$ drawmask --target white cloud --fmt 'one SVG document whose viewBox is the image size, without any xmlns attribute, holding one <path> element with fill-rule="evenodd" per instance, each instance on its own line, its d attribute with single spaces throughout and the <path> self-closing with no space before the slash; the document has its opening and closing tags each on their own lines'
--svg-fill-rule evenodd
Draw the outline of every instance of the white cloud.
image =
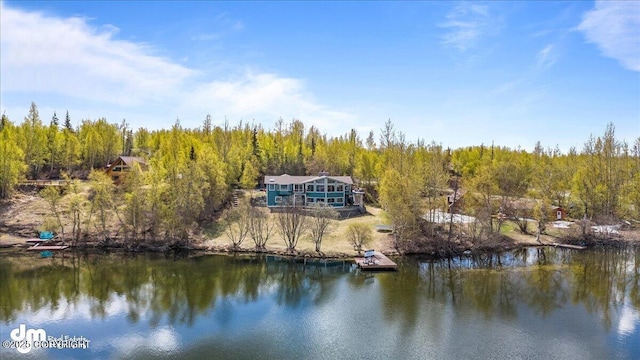
<svg viewBox="0 0 640 360">
<path fill-rule="evenodd" d="M 25 94 L 38 98 L 65 102 L 59 104 L 35 102 L 43 108 L 64 108 L 71 104 L 82 104 L 80 108 L 69 108 L 70 113 L 82 116 L 90 115 L 94 118 L 105 116 L 111 121 L 118 121 L 124 117 L 134 122 L 134 126 L 160 127 L 179 116 L 185 127 L 198 127 L 207 113 L 230 117 L 231 121 L 252 119 L 274 121 L 281 117 L 287 120 L 298 118 L 309 124 L 328 126 L 337 123 L 347 126 L 354 116 L 346 112 L 334 110 L 317 102 L 306 90 L 302 80 L 271 73 L 262 73 L 245 69 L 241 64 L 230 64 L 224 78 L 211 78 L 211 69 L 190 68 L 156 54 L 157 50 L 151 45 L 116 39 L 117 29 L 109 24 L 99 28 L 89 24 L 88 20 L 80 17 L 61 18 L 37 12 L 29 12 L 2 5 L 1 15 L 1 66 L 3 109 L 14 109 L 26 104 L 14 104 L 7 101 L 8 95 Z M 244 24 L 225 13 L 218 16 L 217 21 L 224 22 L 237 31 L 244 28 Z M 22 116 L 14 115 L 9 118 L 18 119 Z"/>
<path fill-rule="evenodd" d="M 583 32 L 588 42 L 596 44 L 604 56 L 618 60 L 623 67 L 635 71 L 640 71 L 640 4 L 636 1 L 597 1 L 594 9 L 586 13 L 583 17 L 582 22 L 578 25 L 577 29 Z"/>
<path fill-rule="evenodd" d="M 620 316 L 617 330 L 619 335 L 623 336 L 627 336 L 633 334 L 637 326 L 640 326 L 640 311 L 637 311 L 632 308 L 631 305 L 625 305 L 622 309 Z"/>
<path fill-rule="evenodd" d="M 281 117 L 286 121 L 293 119 L 302 119 L 307 126 L 314 125 L 318 128 L 335 130 L 338 134 L 347 130 L 349 125 L 355 122 L 355 116 L 347 112 L 331 109 L 314 101 L 313 97 L 305 91 L 304 82 L 298 79 L 284 77 L 269 73 L 258 73 L 248 70 L 241 75 L 229 80 L 204 83 L 194 87 L 182 105 L 181 112 L 198 112 L 203 114 L 214 109 L 219 116 L 223 115 L 232 119 L 257 120 L 268 120 L 274 122 Z"/>
<path fill-rule="evenodd" d="M 109 25 L 100 30 L 89 25 L 85 19 L 76 17 L 62 19 L 48 16 L 38 13 L 22 11 L 2 6 L 1 60 L 2 64 L 3 92 L 23 92 L 50 93 L 122 105 L 138 105 L 147 100 L 167 97 L 168 92 L 196 72 L 157 56 L 150 55 L 151 49 L 147 46 L 114 39 L 117 30 Z"/>
<path fill-rule="evenodd" d="M 447 21 L 438 26 L 450 30 L 442 36 L 444 45 L 451 46 L 461 51 L 464 51 L 474 46 L 479 39 L 486 35 L 495 33 L 498 22 L 494 21 L 489 13 L 488 7 L 474 3 L 465 3 L 457 4 L 446 16 Z"/>
<path fill-rule="evenodd" d="M 119 335 L 104 337 L 97 339 L 88 339 L 92 341 L 90 345 L 93 351 L 106 351 L 111 352 L 115 355 L 114 358 L 130 357 L 134 354 L 143 354 L 147 353 L 155 355 L 169 355 L 179 350 L 181 345 L 180 336 L 172 326 L 162 326 L 157 328 L 152 329 L 147 333 L 143 335 L 135 332 L 118 334 Z"/>
<path fill-rule="evenodd" d="M 553 44 L 549 44 L 539 51 L 537 55 L 537 68 L 541 70 L 546 70 L 550 68 L 554 65 L 557 60 L 557 55 Z"/>
</svg>

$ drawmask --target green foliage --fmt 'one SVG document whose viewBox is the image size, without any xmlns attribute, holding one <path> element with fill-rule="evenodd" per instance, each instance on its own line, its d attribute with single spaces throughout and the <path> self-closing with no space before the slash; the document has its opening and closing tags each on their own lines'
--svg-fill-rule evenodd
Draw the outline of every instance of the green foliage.
<svg viewBox="0 0 640 360">
<path fill-rule="evenodd" d="M 61 197 L 60 190 L 56 187 L 51 186 L 45 188 L 40 194 L 46 201 L 52 214 L 56 221 L 57 228 L 63 240 L 65 239 L 65 229 L 61 219 L 61 214 L 62 210 L 59 205 Z"/>
<path fill-rule="evenodd" d="M 380 191 L 380 203 L 387 212 L 393 225 L 395 240 L 395 248 L 400 247 L 402 241 L 410 240 L 418 235 L 419 231 L 419 220 L 423 213 L 420 204 L 420 194 L 421 190 L 420 183 L 415 177 L 414 173 L 402 175 L 397 169 L 391 169 L 386 172 L 381 179 L 379 187 Z"/>
<path fill-rule="evenodd" d="M 47 154 L 47 132 L 41 121 L 36 104 L 32 102 L 29 110 L 29 114 L 24 118 L 24 122 L 20 125 L 19 132 L 19 143 L 22 147 L 25 157 L 24 161 L 29 167 L 29 175 L 35 177 L 44 165 Z"/>
<path fill-rule="evenodd" d="M 2 115 L 2 128 L 0 131 L 0 199 L 9 197 L 15 186 L 25 174 L 27 167 L 24 161 L 24 154 L 16 140 L 16 129 L 5 115 Z"/>
<path fill-rule="evenodd" d="M 89 176 L 91 191 L 90 199 L 91 207 L 90 218 L 94 211 L 97 215 L 99 222 L 99 230 L 98 235 L 100 240 L 104 241 L 107 237 L 107 226 L 111 214 L 111 210 L 116 208 L 114 205 L 114 185 L 112 180 L 106 173 L 101 170 L 92 170 Z"/>
<path fill-rule="evenodd" d="M 100 233 L 106 237 L 108 229 L 100 224 L 115 215 L 124 227 L 124 233 L 136 239 L 142 236 L 184 238 L 194 224 L 213 220 L 229 201 L 234 188 L 254 189 L 262 177 L 269 174 L 316 175 L 323 170 L 332 175 L 352 175 L 359 186 L 366 189 L 366 200 L 383 205 L 395 227 L 396 241 L 402 241 L 421 236 L 420 219 L 429 209 L 447 209 L 444 194 L 449 192 L 454 169 L 464 194 L 463 211 L 478 217 L 487 233 L 495 233 L 493 218 L 500 212 L 514 219 L 533 217 L 543 226 L 546 220 L 540 207 L 563 206 L 572 217 L 593 219 L 640 218 L 640 138 L 632 146 L 616 139 L 614 126 L 610 123 L 601 136 L 592 136 L 581 151 L 571 150 L 565 155 L 557 149 L 544 149 L 539 142 L 532 153 L 498 146 L 478 146 L 449 150 L 436 143 L 408 142 L 389 119 L 382 127 L 377 145 L 373 131 L 364 140 L 354 129 L 342 135 L 331 137 L 297 119 L 286 122 L 280 118 L 271 129 L 241 122 L 234 126 L 226 120 L 217 127 L 212 116 L 207 116 L 199 129 L 183 129 L 178 121 L 171 129 L 150 131 L 144 128 L 132 131 L 127 123 L 113 124 L 104 119 L 80 121 L 77 129 L 73 128 L 67 111 L 63 127 L 59 127 L 55 112 L 48 126 L 42 125 L 36 104 L 32 103 L 22 124 L 15 126 L 3 115 L 0 124 L 0 198 L 6 198 L 25 174 L 32 178 L 45 175 L 42 171 L 62 169 L 76 177 L 86 176 L 89 170 L 102 168 L 121 153 L 146 157 L 149 169 L 132 169 L 118 196 L 107 202 L 99 195 L 109 193 L 99 189 L 105 178 L 91 184 L 92 210 L 86 212 L 86 203 L 69 216 L 83 215 L 97 216 Z M 124 210 L 122 220 L 118 208 Z M 74 239 L 80 232 L 74 229 Z M 264 242 L 258 239 L 257 247 Z"/>
</svg>

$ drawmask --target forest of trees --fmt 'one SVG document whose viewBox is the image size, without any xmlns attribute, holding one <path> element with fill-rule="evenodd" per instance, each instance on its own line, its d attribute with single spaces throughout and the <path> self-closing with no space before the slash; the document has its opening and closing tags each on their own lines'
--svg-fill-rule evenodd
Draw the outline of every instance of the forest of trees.
<svg viewBox="0 0 640 360">
<path fill-rule="evenodd" d="M 258 123 L 246 123 L 214 125 L 208 114 L 198 129 L 185 129 L 177 119 L 172 128 L 163 130 L 133 129 L 126 121 L 111 123 L 105 119 L 83 120 L 74 128 L 68 111 L 61 122 L 55 112 L 48 121 L 41 118 L 36 104 L 32 103 L 23 121 L 19 123 L 3 115 L 0 124 L 0 198 L 9 198 L 23 179 L 50 178 L 67 178 L 69 185 L 66 191 L 77 195 L 72 205 L 64 209 L 57 208 L 59 193 L 48 191 L 43 193 L 53 213 L 64 212 L 65 217 L 79 217 L 70 235 L 79 237 L 89 217 L 94 224 L 91 229 L 97 236 L 106 238 L 104 223 L 111 218 L 117 218 L 125 230 L 121 235 L 133 239 L 162 237 L 185 238 L 192 227 L 212 221 L 229 202 L 234 188 L 254 189 L 265 174 L 310 175 L 325 171 L 332 175 L 351 175 L 366 192 L 367 203 L 379 205 L 387 212 L 398 240 L 434 235 L 434 228 L 425 227 L 423 217 L 431 209 L 447 210 L 448 205 L 444 193 L 453 191 L 466 193 L 460 212 L 477 217 L 473 236 L 486 237 L 499 231 L 502 213 L 508 218 L 534 218 L 543 226 L 553 205 L 564 207 L 572 218 L 603 222 L 623 219 L 636 223 L 640 220 L 640 136 L 632 144 L 616 139 L 614 124 L 608 124 L 602 135 L 589 137 L 581 149 L 572 148 L 566 153 L 537 143 L 533 152 L 491 145 L 482 145 L 450 150 L 435 142 L 409 142 L 403 133 L 396 130 L 389 119 L 379 133 L 358 134 L 355 129 L 341 136 L 331 137 L 314 127 L 307 128 L 301 120 L 277 121 L 272 129 Z M 147 171 L 134 167 L 122 186 L 115 186 L 104 173 L 105 166 L 119 155 L 142 156 L 150 166 Z M 87 196 L 76 189 L 80 180 L 88 180 L 92 190 Z M 521 230 L 528 231 L 525 223 Z"/>
</svg>

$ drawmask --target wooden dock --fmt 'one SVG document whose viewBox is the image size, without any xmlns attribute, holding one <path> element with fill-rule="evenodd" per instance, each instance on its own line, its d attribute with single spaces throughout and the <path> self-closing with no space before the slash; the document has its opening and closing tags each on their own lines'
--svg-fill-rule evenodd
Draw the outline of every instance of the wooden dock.
<svg viewBox="0 0 640 360">
<path fill-rule="evenodd" d="M 47 239 L 42 239 L 36 238 L 33 238 L 25 240 L 26 243 L 33 244 L 38 244 L 43 243 L 51 240 Z"/>
<path fill-rule="evenodd" d="M 550 246 L 564 248 L 578 250 L 584 250 L 588 248 L 584 246 L 557 243 L 552 243 L 548 245 Z"/>
<path fill-rule="evenodd" d="M 64 250 L 70 247 L 67 245 L 36 245 L 28 248 L 27 249 L 27 250 L 36 251 L 34 250 L 41 251 L 51 251 Z"/>
<path fill-rule="evenodd" d="M 359 268 L 363 270 L 397 270 L 397 264 L 388 258 L 383 254 L 379 252 L 375 251 L 370 258 L 361 257 L 357 257 L 354 259 Z"/>
</svg>

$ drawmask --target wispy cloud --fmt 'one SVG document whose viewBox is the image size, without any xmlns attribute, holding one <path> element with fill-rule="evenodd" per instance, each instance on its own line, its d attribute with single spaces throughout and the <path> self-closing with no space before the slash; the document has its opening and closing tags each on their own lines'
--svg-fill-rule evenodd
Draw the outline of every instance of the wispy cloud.
<svg viewBox="0 0 640 360">
<path fill-rule="evenodd" d="M 235 70 L 222 76 L 211 78 L 210 69 L 190 68 L 156 54 L 157 50 L 150 45 L 116 39 L 117 28 L 109 26 L 97 27 L 91 25 L 87 19 L 75 17 L 63 18 L 11 8 L 3 5 L 1 10 L 1 73 L 3 94 L 46 94 L 70 103 L 89 101 L 94 108 L 103 108 L 121 115 L 134 114 L 140 118 L 146 113 L 148 123 L 141 126 L 159 127 L 158 120 L 171 121 L 177 116 L 183 119 L 192 119 L 193 124 L 183 121 L 184 126 L 198 126 L 206 113 L 215 113 L 221 117 L 227 115 L 233 119 L 276 120 L 279 116 L 286 119 L 297 118 L 329 129 L 328 124 L 337 123 L 347 126 L 354 116 L 346 112 L 333 109 L 316 101 L 307 90 L 303 81 L 273 73 L 258 72 L 240 64 L 228 65 Z M 243 24 L 222 13 L 218 20 L 228 22 L 235 29 L 243 28 Z M 3 108 L 15 108 L 15 104 L 3 103 Z M 67 104 L 41 104 L 48 108 Z M 99 113 L 95 117 L 106 115 Z"/>
<path fill-rule="evenodd" d="M 640 3 L 633 1 L 596 1 L 595 8 L 585 13 L 582 20 L 577 29 L 583 32 L 588 42 L 596 44 L 604 56 L 618 60 L 623 67 L 635 71 L 640 71 Z"/>
<path fill-rule="evenodd" d="M 245 24 L 240 20 L 233 18 L 229 12 L 222 12 L 213 18 L 209 26 L 214 28 L 207 31 L 193 36 L 193 40 L 204 41 L 217 41 L 233 33 L 237 33 L 243 31 L 245 28 Z"/>
<path fill-rule="evenodd" d="M 537 60 L 536 65 L 537 69 L 542 70 L 546 70 L 552 67 L 556 62 L 558 58 L 556 50 L 554 44 L 549 44 L 539 51 L 537 55 Z"/>
<path fill-rule="evenodd" d="M 456 5 L 446 16 L 446 21 L 438 26 L 448 30 L 442 37 L 442 41 L 445 45 L 450 46 L 460 51 L 464 51 L 475 46 L 476 42 L 484 36 L 495 33 L 499 24 L 492 19 L 488 6 L 475 3 L 466 2 Z"/>
</svg>

